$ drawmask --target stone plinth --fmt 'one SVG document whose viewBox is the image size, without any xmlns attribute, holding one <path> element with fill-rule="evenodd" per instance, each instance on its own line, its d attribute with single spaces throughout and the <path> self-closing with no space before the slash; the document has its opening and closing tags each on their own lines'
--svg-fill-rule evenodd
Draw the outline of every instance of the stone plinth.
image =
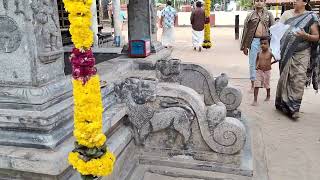
<svg viewBox="0 0 320 180">
<path fill-rule="evenodd" d="M 33 0 L 29 1 L 7 0 L 2 0 L 0 4 L 0 60 L 1 64 L 0 69 L 0 134 L 1 136 L 0 145 L 10 145 L 27 147 L 46 148 L 54 148 L 70 135 L 72 131 L 72 126 L 71 122 L 72 114 L 71 84 L 64 74 L 64 60 L 60 29 L 56 1 L 50 0 Z"/>
</svg>

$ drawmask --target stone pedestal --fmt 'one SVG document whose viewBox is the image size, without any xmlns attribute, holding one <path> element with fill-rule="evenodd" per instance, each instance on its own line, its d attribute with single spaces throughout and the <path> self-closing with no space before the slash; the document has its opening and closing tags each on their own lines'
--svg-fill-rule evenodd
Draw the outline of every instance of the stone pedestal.
<svg viewBox="0 0 320 180">
<path fill-rule="evenodd" d="M 163 47 L 160 42 L 157 41 L 157 18 L 156 5 L 155 0 L 131 0 L 129 1 L 128 10 L 128 32 L 129 40 L 150 39 L 151 41 L 151 50 L 153 53 L 158 52 L 162 49 L 163 49 Z"/>
<path fill-rule="evenodd" d="M 0 0 L 0 91 L 0 137 L 0 145 L 8 145 L 12 146 L 53 149 L 71 135 L 72 129 L 72 125 L 71 121 L 72 115 L 71 82 L 64 75 L 64 55 L 61 38 L 56 0 Z"/>
</svg>

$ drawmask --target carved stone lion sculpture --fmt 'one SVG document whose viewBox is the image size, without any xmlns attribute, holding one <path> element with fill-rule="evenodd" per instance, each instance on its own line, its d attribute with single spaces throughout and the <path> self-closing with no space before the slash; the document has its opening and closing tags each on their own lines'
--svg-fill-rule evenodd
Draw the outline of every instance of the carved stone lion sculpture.
<svg viewBox="0 0 320 180">
<path fill-rule="evenodd" d="M 234 118 L 226 117 L 227 113 L 226 107 L 222 102 L 209 106 L 205 105 L 200 95 L 190 88 L 176 84 L 168 83 L 158 83 L 156 79 L 133 78 L 128 78 L 122 83 L 116 84 L 115 91 L 118 97 L 123 99 L 127 106 L 127 111 L 128 117 L 133 129 L 136 145 L 145 145 L 146 141 L 158 146 L 164 145 L 167 148 L 181 147 L 177 142 L 177 136 L 181 137 L 182 148 L 187 149 L 191 148 L 196 151 L 204 148 L 208 147 L 215 152 L 225 154 L 234 154 L 240 152 L 244 146 L 246 139 L 246 131 L 242 122 Z M 157 139 L 160 134 L 168 138 L 164 141 Z M 208 146 L 203 145 L 198 141 L 204 141 Z M 154 134 L 156 136 L 149 136 Z"/>
<path fill-rule="evenodd" d="M 128 114 L 129 120 L 132 125 L 134 131 L 135 141 L 137 145 L 143 145 L 146 139 L 151 133 L 155 133 L 164 130 L 168 130 L 168 139 L 166 142 L 167 147 L 171 147 L 173 145 L 178 134 L 182 135 L 184 147 L 187 147 L 191 133 L 191 123 L 194 117 L 191 109 L 173 100 L 157 99 L 155 94 L 157 82 L 155 79 L 142 79 L 133 77 L 131 78 L 127 78 L 125 82 L 121 84 L 116 84 L 115 89 L 116 93 L 120 98 L 124 98 L 128 109 Z"/>
<path fill-rule="evenodd" d="M 169 60 L 158 60 L 156 64 L 156 69 L 157 77 L 160 81 L 167 82 L 178 82 L 180 81 L 181 67 L 181 60 L 177 59 L 173 59 Z"/>
</svg>

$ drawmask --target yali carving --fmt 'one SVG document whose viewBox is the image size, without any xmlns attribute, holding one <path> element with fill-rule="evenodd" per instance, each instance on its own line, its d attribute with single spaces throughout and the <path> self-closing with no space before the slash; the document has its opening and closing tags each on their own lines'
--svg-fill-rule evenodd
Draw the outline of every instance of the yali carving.
<svg viewBox="0 0 320 180">
<path fill-rule="evenodd" d="M 168 138 L 166 142 L 166 147 L 172 147 L 179 133 L 183 138 L 183 146 L 187 149 L 191 134 L 191 124 L 194 118 L 194 115 L 191 108 L 171 98 L 157 98 L 156 91 L 157 81 L 154 79 L 141 79 L 132 77 L 127 79 L 124 83 L 116 85 L 116 93 L 125 98 L 128 109 L 128 115 L 134 131 L 136 145 L 143 145 L 146 139 L 151 134 L 164 130 L 168 130 Z"/>
<path fill-rule="evenodd" d="M 165 82 L 180 82 L 181 66 L 181 60 L 177 59 L 172 59 L 170 60 L 158 60 L 156 64 L 156 71 L 157 77 L 160 81 Z"/>
<path fill-rule="evenodd" d="M 224 154 L 234 154 L 240 151 L 243 147 L 246 140 L 246 133 L 244 125 L 238 119 L 226 117 L 227 111 L 225 106 L 222 102 L 209 106 L 205 106 L 199 95 L 192 89 L 176 84 L 160 83 L 159 85 L 156 79 L 130 77 L 123 82 L 115 85 L 115 91 L 118 97 L 125 101 L 127 108 L 127 114 L 133 130 L 136 144 L 143 147 L 147 141 L 162 148 L 164 144 L 157 144 L 153 143 L 164 143 L 165 148 L 175 148 L 180 147 L 180 150 L 198 150 L 193 148 L 203 149 L 208 148 L 216 152 Z M 157 133 L 163 133 L 168 138 L 164 141 L 159 140 L 159 136 L 156 136 Z M 206 142 L 207 146 L 200 145 L 194 146 L 200 141 Z M 178 134 L 182 141 L 177 141 Z"/>
</svg>

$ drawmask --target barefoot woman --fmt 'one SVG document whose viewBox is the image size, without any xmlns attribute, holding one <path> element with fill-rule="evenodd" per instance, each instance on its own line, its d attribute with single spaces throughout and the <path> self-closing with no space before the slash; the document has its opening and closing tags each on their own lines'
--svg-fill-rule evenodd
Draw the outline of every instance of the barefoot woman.
<svg viewBox="0 0 320 180">
<path fill-rule="evenodd" d="M 306 75 L 310 61 L 311 51 L 315 51 L 317 48 L 311 48 L 312 44 L 317 42 L 319 40 L 318 19 L 315 13 L 312 12 L 309 4 L 309 0 L 296 0 L 294 4 L 294 9 L 285 12 L 282 16 L 280 22 L 290 25 L 290 27 L 281 39 L 281 45 L 280 78 L 278 84 L 276 98 L 276 108 L 281 111 L 287 114 L 294 119 L 299 118 L 299 112 L 304 92 L 304 88 L 307 76 Z"/>
</svg>

